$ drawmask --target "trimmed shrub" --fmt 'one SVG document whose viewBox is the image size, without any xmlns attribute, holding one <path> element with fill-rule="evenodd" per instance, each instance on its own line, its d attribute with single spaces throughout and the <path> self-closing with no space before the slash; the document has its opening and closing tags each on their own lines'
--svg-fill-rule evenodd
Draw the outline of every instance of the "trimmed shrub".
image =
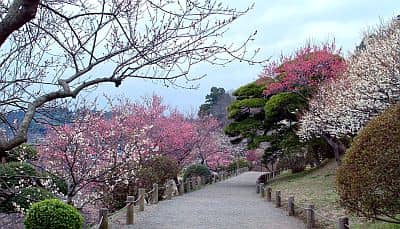
<svg viewBox="0 0 400 229">
<path fill-rule="evenodd" d="M 211 176 L 211 173 L 208 167 L 204 165 L 200 164 L 194 164 L 185 169 L 183 177 L 183 179 L 185 182 L 187 178 L 198 176 L 205 176 L 206 178 L 207 183 Z"/>
<path fill-rule="evenodd" d="M 349 209 L 357 212 L 369 218 L 382 219 L 382 216 L 392 217 L 390 220 L 400 223 L 399 215 L 400 213 L 400 117 L 400 103 L 389 108 L 380 115 L 369 121 L 356 137 L 344 157 L 343 163 L 338 169 L 336 181 L 341 203 Z"/>
<path fill-rule="evenodd" d="M 3 204 L 2 203 L 1 211 L 10 212 L 14 212 L 17 210 L 13 205 L 13 203 L 17 204 L 17 205 L 23 213 L 24 212 L 29 209 L 29 208 L 32 204 L 43 200 L 48 199 L 54 198 L 53 194 L 48 191 L 45 189 L 37 187 L 29 187 L 22 189 L 20 192 L 13 196 L 9 199 Z"/>
<path fill-rule="evenodd" d="M 57 199 L 49 199 L 33 204 L 29 210 L 25 218 L 24 224 L 26 229 L 78 229 L 82 228 L 83 222 L 83 218 L 77 210 L 73 207 L 64 203 Z"/>
</svg>

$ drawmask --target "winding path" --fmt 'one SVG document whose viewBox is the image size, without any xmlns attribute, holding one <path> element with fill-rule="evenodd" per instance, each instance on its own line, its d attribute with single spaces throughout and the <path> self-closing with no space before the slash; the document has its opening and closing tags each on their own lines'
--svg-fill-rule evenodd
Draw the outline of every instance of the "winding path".
<svg viewBox="0 0 400 229">
<path fill-rule="evenodd" d="M 261 200 L 255 191 L 255 180 L 261 174 L 258 172 L 248 172 L 225 181 L 204 187 L 200 190 L 189 193 L 182 196 L 175 197 L 171 200 L 163 201 L 156 205 L 146 206 L 145 211 L 139 213 L 135 220 L 135 225 L 128 228 L 153 229 L 237 229 L 243 229 L 247 228 L 252 229 L 262 228 L 275 229 L 301 229 L 305 227 L 302 221 L 292 217 L 288 217 L 284 211 L 276 208 L 270 203 Z"/>
</svg>

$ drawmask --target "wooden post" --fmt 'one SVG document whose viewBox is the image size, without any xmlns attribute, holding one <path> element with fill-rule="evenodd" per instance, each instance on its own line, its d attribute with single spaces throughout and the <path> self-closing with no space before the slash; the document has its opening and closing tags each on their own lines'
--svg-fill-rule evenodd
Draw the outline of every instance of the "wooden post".
<svg viewBox="0 0 400 229">
<path fill-rule="evenodd" d="M 138 189 L 139 203 L 138 201 L 139 205 L 139 211 L 144 211 L 144 202 L 145 198 L 144 197 L 145 193 L 145 189 L 144 188 L 140 188 Z"/>
<path fill-rule="evenodd" d="M 338 229 L 347 229 L 351 228 L 349 226 L 349 218 L 347 217 L 340 217 L 338 223 Z"/>
<path fill-rule="evenodd" d="M 289 217 L 290 216 L 294 216 L 295 213 L 294 208 L 294 196 L 290 196 L 288 199 L 288 210 L 287 208 L 288 212 Z"/>
<path fill-rule="evenodd" d="M 158 185 L 159 184 L 155 183 L 153 185 L 153 192 L 152 195 L 153 193 L 152 201 L 153 199 L 153 204 L 157 204 L 159 201 L 159 190 Z"/>
<path fill-rule="evenodd" d="M 314 209 L 314 205 L 312 205 L 310 204 L 306 210 L 307 217 L 306 226 L 307 229 L 311 229 L 315 227 L 315 222 Z"/>
<path fill-rule="evenodd" d="M 166 191 L 166 200 L 171 200 L 172 196 L 172 186 L 170 181 L 168 181 L 165 188 L 167 189 L 165 189 Z"/>
<path fill-rule="evenodd" d="M 266 191 L 267 201 L 271 202 L 272 200 L 272 190 L 269 186 Z"/>
<path fill-rule="evenodd" d="M 275 203 L 276 201 L 275 205 L 277 208 L 281 207 L 281 192 L 280 191 L 276 191 L 275 196 L 276 200 Z"/>
<path fill-rule="evenodd" d="M 179 194 L 182 195 L 184 194 L 184 184 L 182 180 L 179 185 Z"/>
<path fill-rule="evenodd" d="M 264 198 L 265 198 L 265 190 L 264 183 L 260 183 L 260 187 L 261 197 Z"/>
<path fill-rule="evenodd" d="M 107 229 L 109 228 L 108 221 L 108 209 L 106 208 L 101 208 L 99 211 L 99 220 L 101 220 L 99 229 Z"/>
<path fill-rule="evenodd" d="M 134 196 L 127 196 L 127 202 L 126 200 L 127 206 L 127 219 L 126 224 L 129 225 L 133 225 L 134 221 Z"/>
</svg>

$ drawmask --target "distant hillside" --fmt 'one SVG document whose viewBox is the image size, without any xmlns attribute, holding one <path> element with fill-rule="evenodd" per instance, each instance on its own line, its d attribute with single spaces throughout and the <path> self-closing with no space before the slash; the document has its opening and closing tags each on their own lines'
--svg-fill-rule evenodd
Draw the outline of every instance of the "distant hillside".
<svg viewBox="0 0 400 229">
<path fill-rule="evenodd" d="M 28 130 L 28 142 L 35 142 L 46 134 L 46 125 L 61 125 L 67 123 L 71 123 L 72 118 L 75 113 L 66 109 L 56 108 L 51 109 L 42 109 L 37 112 L 32 123 L 31 124 Z M 15 111 L 7 114 L 6 119 L 8 123 L 20 123 L 23 119 L 25 112 L 23 111 Z M 13 134 L 12 130 L 6 125 L 4 121 L 0 124 L 0 128 L 4 129 L 7 136 L 12 136 Z"/>
</svg>

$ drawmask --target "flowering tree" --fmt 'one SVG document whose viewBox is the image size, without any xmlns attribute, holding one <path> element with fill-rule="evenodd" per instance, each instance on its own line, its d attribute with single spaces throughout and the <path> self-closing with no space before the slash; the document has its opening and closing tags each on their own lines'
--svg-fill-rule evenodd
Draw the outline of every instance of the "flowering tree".
<svg viewBox="0 0 400 229">
<path fill-rule="evenodd" d="M 237 45 L 220 39 L 228 29 L 229 25 L 248 12 L 252 7 L 241 10 L 232 9 L 214 0 L 208 1 L 177 0 L 169 1 L 157 1 L 147 0 L 135 1 L 117 0 L 113 1 L 71 0 L 50 1 L 28 0 L 9 0 L 0 2 L 0 108 L 1 112 L 0 124 L 8 129 L 13 134 L 0 139 L 0 158 L 5 158 L 9 150 L 27 141 L 27 130 L 39 108 L 54 106 L 54 102 L 67 98 L 76 98 L 84 89 L 91 89 L 99 84 L 112 83 L 117 87 L 128 78 L 136 78 L 162 81 L 167 84 L 185 83 L 199 77 L 189 78 L 189 72 L 193 66 L 203 62 L 214 64 L 225 64 L 237 59 L 253 63 L 253 53 L 248 52 L 247 45 L 255 37 L 254 33 Z M 21 111 L 24 116 L 21 122 L 13 123 L 6 119 L 11 111 Z"/>
<path fill-rule="evenodd" d="M 276 62 L 272 62 L 266 66 L 260 76 L 261 79 L 271 77 L 275 77 L 278 81 L 270 83 L 263 93 L 267 96 L 281 92 L 296 91 L 312 88 L 317 86 L 322 82 L 329 79 L 334 79 L 344 71 L 346 67 L 346 64 L 344 60 L 341 56 L 340 50 L 337 49 L 334 43 L 330 44 L 327 43 L 320 46 L 308 44 L 305 46 L 298 49 L 294 55 L 284 56 L 281 57 L 280 61 Z"/>
<path fill-rule="evenodd" d="M 341 148 L 337 141 L 340 138 L 357 134 L 367 121 L 381 112 L 390 105 L 400 101 L 400 45 L 399 41 L 400 33 L 400 23 L 398 18 L 385 25 L 381 25 L 376 29 L 366 34 L 361 45 L 350 58 L 348 62 L 348 71 L 342 76 L 321 86 L 318 91 L 309 104 L 309 110 L 304 113 L 300 120 L 300 127 L 297 133 L 303 139 L 309 139 L 316 136 L 320 136 L 326 138 L 329 143 L 333 145 L 336 152 Z"/>
<path fill-rule="evenodd" d="M 115 115 L 110 119 L 106 119 L 103 114 L 90 112 L 86 112 L 81 120 L 77 121 L 71 125 L 67 125 L 56 127 L 49 132 L 40 148 L 39 159 L 39 165 L 54 174 L 64 179 L 68 185 L 68 189 L 67 198 L 69 203 L 72 203 L 78 207 L 82 207 L 88 203 L 92 203 L 104 197 L 107 191 L 111 192 L 116 183 L 127 183 L 135 176 L 133 167 L 153 151 L 152 143 L 147 139 L 145 132 L 152 127 L 142 128 L 131 127 L 122 114 Z"/>
</svg>

